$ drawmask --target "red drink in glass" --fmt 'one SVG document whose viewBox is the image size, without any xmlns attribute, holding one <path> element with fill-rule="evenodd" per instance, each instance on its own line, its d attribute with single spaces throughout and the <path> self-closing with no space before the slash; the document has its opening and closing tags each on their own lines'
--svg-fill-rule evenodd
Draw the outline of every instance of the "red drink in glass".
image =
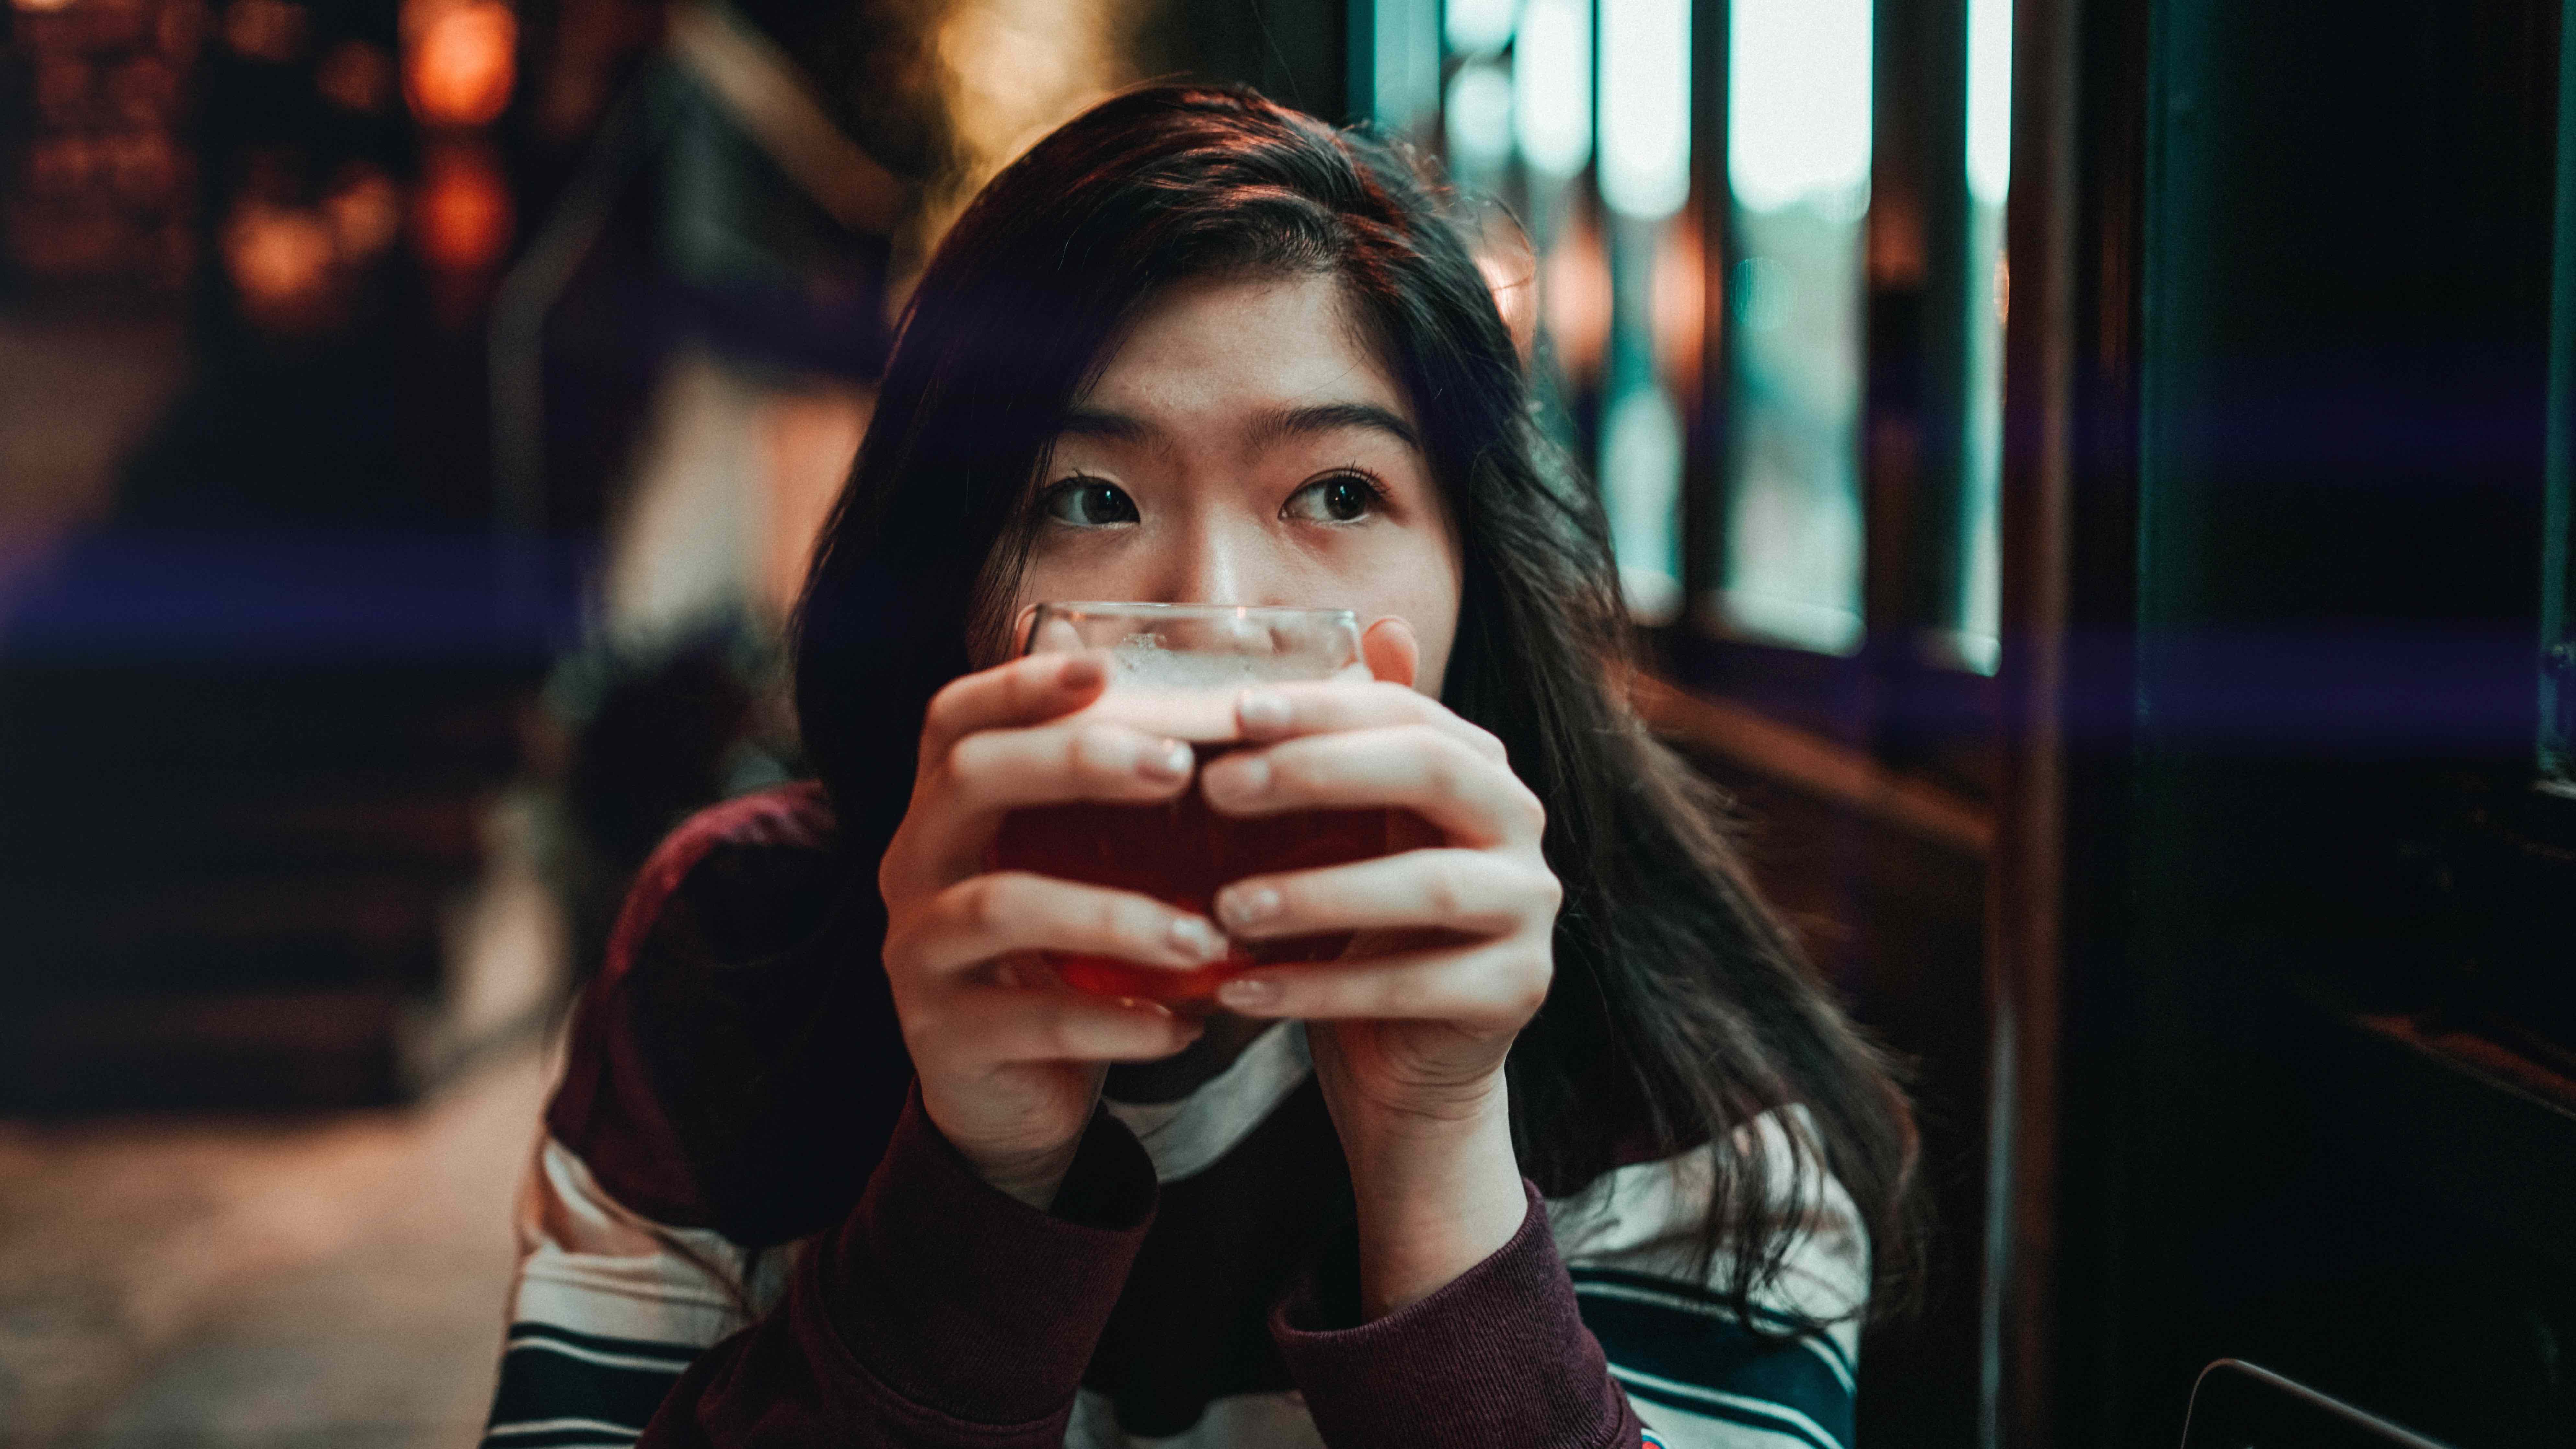
<svg viewBox="0 0 2576 1449">
<path fill-rule="evenodd" d="M 1133 604 L 1047 604 L 1032 619 L 1030 651 L 1101 646 L 1110 650 L 1112 686 L 1092 711 L 1193 743 L 1201 766 L 1235 748 L 1233 706 L 1242 689 L 1265 682 L 1362 676 L 1355 619 L 1348 611 Z M 1142 893 L 1206 916 L 1219 887 L 1250 876 L 1308 869 L 1373 858 L 1399 848 L 1400 811 L 1380 808 L 1234 817 L 1211 810 L 1194 784 L 1171 802 L 1153 805 L 1077 803 L 1015 811 L 1005 820 L 990 855 L 992 866 Z M 1224 960 L 1186 972 L 1071 951 L 1045 953 L 1065 983 L 1078 990 L 1205 1008 L 1225 975 L 1250 965 L 1333 960 L 1349 943 L 1348 933 L 1238 945 Z"/>
</svg>

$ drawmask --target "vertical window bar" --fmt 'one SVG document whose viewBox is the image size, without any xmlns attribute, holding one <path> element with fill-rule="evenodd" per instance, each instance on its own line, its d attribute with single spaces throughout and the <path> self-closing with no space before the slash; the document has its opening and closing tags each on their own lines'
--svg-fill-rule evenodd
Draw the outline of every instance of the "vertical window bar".
<svg viewBox="0 0 2576 1449">
<path fill-rule="evenodd" d="M 2576 794 L 2576 28 L 2562 27 L 2548 395 L 2543 593 L 2540 648 L 2538 764 L 2543 780 L 2559 792 Z"/>
</svg>

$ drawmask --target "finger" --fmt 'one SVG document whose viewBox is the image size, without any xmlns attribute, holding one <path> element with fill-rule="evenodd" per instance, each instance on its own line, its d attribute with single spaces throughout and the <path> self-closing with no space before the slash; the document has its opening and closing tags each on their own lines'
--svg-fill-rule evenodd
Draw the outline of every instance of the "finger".
<svg viewBox="0 0 2576 1449">
<path fill-rule="evenodd" d="M 1142 895 L 1021 872 L 998 872 L 970 878 L 940 891 L 912 932 L 907 955 L 921 969 L 944 976 L 1016 951 L 1050 951 L 1109 956 L 1147 966 L 1182 970 L 1206 965 L 1224 958 L 1230 946 L 1209 920 Z"/>
<path fill-rule="evenodd" d="M 1516 1030 L 1534 1014 L 1545 997 L 1553 973 L 1545 946 L 1516 938 L 1479 947 L 1427 951 L 1366 961 L 1268 967 L 1230 977 L 1218 986 L 1218 1003 L 1241 1014 L 1268 1018 L 1398 1020 L 1440 1020 L 1479 1030 Z"/>
<path fill-rule="evenodd" d="M 977 730 L 1032 725 L 1069 713 L 1096 699 L 1108 683 L 1107 662 L 1094 650 L 1028 656 L 953 680 L 932 698 L 925 714 L 920 757 L 926 762 L 944 758 L 958 739 Z"/>
<path fill-rule="evenodd" d="M 1414 725 L 1437 727 L 1498 762 L 1506 759 L 1505 747 L 1492 733 L 1461 718 L 1439 702 L 1404 685 L 1383 679 L 1373 682 L 1324 682 L 1269 685 L 1245 691 L 1236 701 L 1236 725 L 1246 739 L 1266 741 L 1323 733 Z"/>
<path fill-rule="evenodd" d="M 1003 814 L 1017 808 L 1086 801 L 1145 805 L 1167 800 L 1186 789 L 1195 765 L 1188 744 L 1108 721 L 1085 719 L 1029 728 L 982 730 L 962 738 L 936 767 L 925 770 L 912 816 L 920 851 L 955 880 L 977 871 Z"/>
<path fill-rule="evenodd" d="M 953 993 L 938 1010 L 935 1026 L 967 1061 L 997 1064 L 1034 1061 L 1148 1061 L 1167 1057 L 1189 1046 L 1204 1030 L 1204 1020 L 1178 1017 L 1160 1004 L 1132 999 L 1095 997 L 1057 991 L 975 986 Z"/>
<path fill-rule="evenodd" d="M 956 742 L 945 762 L 947 788 L 954 792 L 954 803 L 967 809 L 1004 808 L 1088 800 L 1110 803 L 1146 803 L 1170 798 L 1188 782 L 1196 762 L 1188 743 L 1111 721 L 1088 718 L 1029 728 L 980 730 Z"/>
<path fill-rule="evenodd" d="M 1200 771 L 1200 791 L 1214 809 L 1230 815 L 1254 816 L 1309 809 L 1409 807 L 1460 843 L 1479 848 L 1538 841 L 1546 816 L 1536 797 L 1506 766 L 1435 726 L 1409 725 L 1298 738 L 1222 757 Z"/>
<path fill-rule="evenodd" d="M 1362 653 L 1372 675 L 1377 679 L 1410 688 L 1417 682 L 1420 652 L 1417 638 L 1409 622 L 1398 616 L 1387 616 L 1372 623 L 1362 635 Z"/>
<path fill-rule="evenodd" d="M 1409 851 L 1362 862 L 1236 881 L 1218 892 L 1213 904 L 1217 921 L 1238 941 L 1383 929 L 1434 928 L 1487 935 L 1509 931 L 1540 915 L 1552 918 L 1562 892 L 1549 872 L 1484 850 L 1434 849 Z"/>
</svg>

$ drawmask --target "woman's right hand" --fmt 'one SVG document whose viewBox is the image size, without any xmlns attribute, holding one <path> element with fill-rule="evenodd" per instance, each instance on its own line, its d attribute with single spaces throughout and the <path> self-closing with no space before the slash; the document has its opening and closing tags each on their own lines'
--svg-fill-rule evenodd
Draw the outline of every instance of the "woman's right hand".
<svg viewBox="0 0 2576 1449">
<path fill-rule="evenodd" d="M 935 696 L 926 713 L 913 795 L 879 867 L 889 926 L 882 957 L 930 1120 L 989 1183 L 1043 1210 L 1051 1204 L 1091 1116 L 1108 1063 L 1166 1057 L 1193 1042 L 1202 1028 L 1152 1003 L 1085 996 L 1060 987 L 1032 953 L 1050 950 L 1095 953 L 1182 970 L 1220 959 L 1227 943 L 1213 923 L 1145 896 L 1019 872 L 985 872 L 986 857 L 1005 814 L 1016 808 L 1083 801 L 1141 804 L 1168 800 L 1190 786 L 1194 758 L 1187 744 L 1107 721 L 1068 718 L 1102 694 L 1107 671 L 1097 654 L 1053 653 L 1026 657 L 958 679 Z"/>
</svg>

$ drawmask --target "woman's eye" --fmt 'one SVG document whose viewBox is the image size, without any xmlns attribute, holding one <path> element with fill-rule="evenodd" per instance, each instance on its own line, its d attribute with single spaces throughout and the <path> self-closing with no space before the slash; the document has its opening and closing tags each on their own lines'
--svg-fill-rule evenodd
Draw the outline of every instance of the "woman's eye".
<svg viewBox="0 0 2576 1449">
<path fill-rule="evenodd" d="M 1133 500 L 1115 485 L 1097 481 L 1076 479 L 1057 484 L 1045 498 L 1047 516 L 1056 521 L 1079 527 L 1101 527 L 1138 521 L 1139 515 Z"/>
<path fill-rule="evenodd" d="M 1341 475 L 1308 483 L 1291 497 L 1284 511 L 1288 516 L 1320 522 L 1353 522 L 1375 511 L 1378 501 L 1377 489 L 1366 480 L 1355 475 Z"/>
</svg>

